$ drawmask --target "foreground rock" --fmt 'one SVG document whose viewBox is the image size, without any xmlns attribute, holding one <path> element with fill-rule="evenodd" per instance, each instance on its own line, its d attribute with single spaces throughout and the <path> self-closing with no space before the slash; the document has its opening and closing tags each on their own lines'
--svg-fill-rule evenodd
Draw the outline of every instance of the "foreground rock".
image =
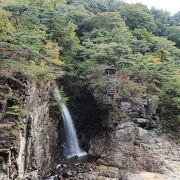
<svg viewBox="0 0 180 180">
<path fill-rule="evenodd" d="M 49 180 L 55 179 L 53 180 L 64 179 L 70 179 L 77 180 L 82 179 L 82 180 L 86 179 L 91 180 L 158 180 L 179 180 L 180 178 L 180 173 L 179 169 L 180 165 L 180 162 L 167 162 L 173 167 L 173 171 L 171 171 L 171 173 L 167 172 L 161 173 L 155 173 L 144 171 L 139 171 L 136 173 L 131 173 L 126 170 L 122 170 L 121 168 L 103 165 L 98 165 L 98 163 L 96 162 L 89 162 L 83 162 L 71 164 L 65 164 L 59 165 L 60 168 L 55 170 L 49 177 L 45 178 L 45 180 Z"/>
<path fill-rule="evenodd" d="M 167 139 L 162 136 L 158 136 L 156 132 L 152 131 L 148 131 L 142 128 L 136 127 L 131 124 L 130 123 L 128 127 L 127 123 L 125 128 L 109 133 L 102 133 L 102 135 L 95 138 L 91 141 L 91 148 L 89 151 L 89 155 L 94 156 L 98 158 L 98 162 L 106 165 L 115 166 L 121 169 L 125 169 L 131 172 L 144 171 L 142 170 L 153 172 L 157 172 L 172 171 L 171 167 L 169 167 L 168 161 L 180 161 L 180 150 L 177 145 L 171 142 L 167 141 Z"/>
</svg>

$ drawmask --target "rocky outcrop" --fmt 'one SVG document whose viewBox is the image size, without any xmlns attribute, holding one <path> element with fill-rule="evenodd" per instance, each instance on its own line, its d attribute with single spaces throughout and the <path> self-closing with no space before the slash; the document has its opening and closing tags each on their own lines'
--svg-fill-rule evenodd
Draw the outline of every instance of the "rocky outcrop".
<svg viewBox="0 0 180 180">
<path fill-rule="evenodd" d="M 154 97 L 147 95 L 147 89 L 142 84 L 127 80 L 117 79 L 111 76 L 107 77 L 101 75 L 97 76 L 91 75 L 85 82 L 77 81 L 77 80 L 73 83 L 72 78 L 70 83 L 67 79 L 64 83 L 65 90 L 70 98 L 70 105 L 75 117 L 77 116 L 76 124 L 80 129 L 78 130 L 81 141 L 86 142 L 89 157 L 94 160 L 95 164 L 93 170 L 82 173 L 80 173 L 84 179 L 132 179 L 135 177 L 141 179 L 146 176 L 152 177 L 179 177 L 179 168 L 178 161 L 180 161 L 180 151 L 179 146 L 170 139 L 162 132 L 161 121 L 157 113 L 158 105 Z M 99 166 L 108 169 L 117 169 L 119 175 L 115 176 L 110 173 L 106 176 L 103 175 L 95 168 Z M 79 177 L 79 174 L 75 174 L 71 177 Z M 177 165 L 172 165 L 174 163 Z"/>
<path fill-rule="evenodd" d="M 101 122 L 104 129 L 98 135 L 91 139 L 90 143 L 89 156 L 97 158 L 97 163 L 107 166 L 115 167 L 125 173 L 151 172 L 158 173 L 172 173 L 175 168 L 173 166 L 169 165 L 171 161 L 180 161 L 180 151 L 179 146 L 169 139 L 167 137 L 161 130 L 161 124 L 157 113 L 156 113 L 158 106 L 157 102 L 146 96 L 144 92 L 141 92 L 142 88 L 141 86 L 137 94 L 133 96 L 124 95 L 124 94 L 119 95 L 118 89 L 122 89 L 121 85 L 132 85 L 133 82 L 123 82 L 117 85 L 113 82 L 108 82 L 109 89 L 108 87 L 101 88 L 101 92 L 103 93 L 102 98 L 98 96 L 97 103 L 99 106 L 101 117 Z M 96 100 L 98 92 L 92 85 L 90 89 Z M 128 87 L 126 91 L 130 91 Z M 175 170 L 176 175 L 178 171 Z"/>
<path fill-rule="evenodd" d="M 6 74 L 0 77 L 0 86 L 1 90 L 0 99 L 0 165 L 0 179 L 4 179 L 8 178 L 15 179 L 23 179 L 27 178 L 32 179 L 39 179 L 45 175 L 57 162 L 58 158 L 57 146 L 58 140 L 59 122 L 59 118 L 57 119 L 51 114 L 50 107 L 51 86 L 49 81 L 37 80 L 33 80 L 17 72 L 6 72 Z"/>
<path fill-rule="evenodd" d="M 179 161 L 180 155 L 178 150 L 178 146 L 168 141 L 163 137 L 157 135 L 154 131 L 150 132 L 142 128 L 136 127 L 131 124 L 127 125 L 123 127 L 123 128 L 110 133 L 102 133 L 102 136 L 95 137 L 91 142 L 91 147 L 89 151 L 89 155 L 98 157 L 97 162 L 101 164 L 118 167 L 118 168 L 126 170 L 130 172 L 146 171 L 151 172 L 162 172 L 171 170 L 168 164 L 168 161 Z"/>
</svg>

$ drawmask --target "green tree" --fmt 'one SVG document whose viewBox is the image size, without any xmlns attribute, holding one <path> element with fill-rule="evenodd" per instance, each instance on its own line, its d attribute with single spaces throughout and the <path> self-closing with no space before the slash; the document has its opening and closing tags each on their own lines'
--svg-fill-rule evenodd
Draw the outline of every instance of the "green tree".
<svg viewBox="0 0 180 180">
<path fill-rule="evenodd" d="M 10 21 L 11 15 L 12 17 L 11 13 L 8 12 L 4 10 L 0 9 L 0 33 L 1 35 L 5 35 L 5 36 L 10 34 L 15 31 L 15 27 L 13 25 Z"/>
<path fill-rule="evenodd" d="M 125 21 L 128 27 L 132 30 L 134 30 L 136 28 L 145 28 L 149 31 L 154 32 L 156 31 L 157 27 L 154 21 L 154 18 L 150 12 L 147 8 L 147 7 L 141 4 L 137 4 L 133 5 L 129 4 L 125 4 L 119 8 L 121 9 L 119 10 L 122 17 Z"/>
<path fill-rule="evenodd" d="M 153 8 L 152 7 L 151 12 L 154 18 L 155 24 L 156 22 L 157 28 L 155 34 L 161 36 L 165 36 L 168 28 L 170 27 L 168 26 L 172 26 L 176 23 L 175 22 L 172 16 L 170 16 L 170 13 L 162 10 L 158 10 L 158 9 Z"/>
<path fill-rule="evenodd" d="M 170 27 L 167 32 L 167 36 L 169 40 L 173 41 L 177 44 L 175 45 L 180 48 L 180 27 L 176 26 L 178 27 L 174 26 L 172 27 Z"/>
<path fill-rule="evenodd" d="M 178 25 L 180 25 L 180 11 L 176 13 L 175 13 L 173 17 L 177 24 Z"/>
</svg>

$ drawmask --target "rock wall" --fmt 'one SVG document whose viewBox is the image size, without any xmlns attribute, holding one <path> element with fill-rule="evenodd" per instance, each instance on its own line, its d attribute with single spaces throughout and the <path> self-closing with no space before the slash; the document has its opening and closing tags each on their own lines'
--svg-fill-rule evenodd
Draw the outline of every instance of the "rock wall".
<svg viewBox="0 0 180 180">
<path fill-rule="evenodd" d="M 59 138 L 59 134 L 58 133 L 60 125 L 59 119 L 54 116 L 50 110 L 50 103 L 51 89 L 50 82 L 46 81 L 34 80 L 28 78 L 24 76 L 20 73 L 10 72 L 6 72 L 6 74 L 0 77 L 0 89 L 1 87 L 0 95 L 1 99 L 0 100 L 0 179 L 4 179 L 8 178 L 15 179 L 24 179 L 29 177 L 31 179 L 40 179 L 49 171 L 54 167 L 57 162 L 58 158 L 58 150 L 57 146 Z"/>
<path fill-rule="evenodd" d="M 113 178 L 116 179 L 133 179 L 133 174 L 137 174 L 136 178 L 142 179 L 146 175 L 150 177 L 160 176 L 164 173 L 169 176 L 171 174 L 176 179 L 180 177 L 179 160 L 180 162 L 180 150 L 178 144 L 175 144 L 172 139 L 168 138 L 166 134 L 163 133 L 160 120 L 157 111 L 158 107 L 158 103 L 146 93 L 146 88 L 142 85 L 129 80 L 128 81 L 116 80 L 115 78 L 107 77 L 94 77 L 83 82 L 77 80 L 69 82 L 67 78 L 64 82 L 65 90 L 70 98 L 70 105 L 75 117 L 76 123 L 81 141 L 85 142 L 90 159 L 93 160 L 94 164 L 93 168 L 84 168 L 88 171 L 77 174 L 76 169 L 71 170 L 74 178 L 83 176 L 84 179 L 96 179 L 100 178 L 109 179 Z M 151 174 L 144 173 L 138 174 L 142 172 L 147 172 Z M 114 171 L 113 175 L 109 172 Z"/>
<path fill-rule="evenodd" d="M 178 145 L 176 144 L 164 134 L 162 133 L 160 120 L 158 116 L 157 111 L 158 105 L 156 101 L 149 97 L 143 92 L 143 93 L 138 90 L 138 94 L 132 97 L 130 96 L 125 97 L 124 95 L 119 96 L 116 94 L 117 99 L 112 94 L 113 88 L 117 88 L 114 84 L 111 84 L 110 88 L 105 90 L 103 95 L 104 99 L 99 102 L 99 99 L 96 101 L 99 107 L 100 112 L 101 116 L 101 123 L 104 128 L 99 135 L 91 139 L 90 143 L 89 156 L 96 157 L 97 159 L 97 163 L 107 166 L 119 168 L 121 174 L 126 173 L 150 172 L 161 173 L 172 173 L 172 171 L 178 173 L 179 169 L 169 165 L 171 161 L 180 162 L 180 150 Z M 123 82 L 119 85 L 117 89 L 122 89 L 121 85 L 125 85 L 125 83 L 134 83 L 132 82 Z M 96 95 L 94 93 L 94 89 L 89 88 L 96 99 Z"/>
</svg>

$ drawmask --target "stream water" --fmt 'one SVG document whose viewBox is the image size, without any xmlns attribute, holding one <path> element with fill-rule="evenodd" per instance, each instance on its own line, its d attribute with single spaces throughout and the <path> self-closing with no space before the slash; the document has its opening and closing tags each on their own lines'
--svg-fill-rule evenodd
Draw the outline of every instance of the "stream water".
<svg viewBox="0 0 180 180">
<path fill-rule="evenodd" d="M 82 157 L 87 155 L 87 153 L 80 148 L 79 143 L 77 136 L 75 127 L 70 113 L 65 103 L 62 103 L 60 91 L 59 92 L 58 88 L 55 88 L 55 95 L 56 99 L 58 102 L 59 103 L 63 120 L 65 136 L 65 145 L 64 154 L 67 159 L 71 158 L 75 156 Z"/>
</svg>

